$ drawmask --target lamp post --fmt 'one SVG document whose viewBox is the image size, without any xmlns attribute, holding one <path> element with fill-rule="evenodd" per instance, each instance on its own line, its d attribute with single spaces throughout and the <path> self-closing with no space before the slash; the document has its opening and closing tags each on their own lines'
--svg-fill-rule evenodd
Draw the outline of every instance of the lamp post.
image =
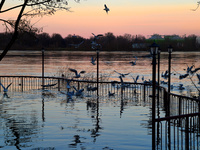
<svg viewBox="0 0 200 150">
<path fill-rule="evenodd" d="M 42 90 L 44 90 L 44 51 L 45 51 L 43 47 L 41 51 L 42 51 Z"/>
<path fill-rule="evenodd" d="M 153 56 L 152 63 L 152 82 L 153 86 L 152 89 L 153 87 L 152 92 L 152 150 L 156 149 L 155 148 L 155 105 L 156 89 L 156 55 L 158 51 L 158 47 L 160 47 L 154 42 L 150 47 L 151 55 Z"/>
<path fill-rule="evenodd" d="M 99 96 L 99 49 L 98 47 L 96 53 L 97 51 L 97 100 Z"/>
<path fill-rule="evenodd" d="M 173 48 L 170 44 L 170 46 L 168 46 L 168 51 L 169 55 L 168 60 L 168 116 L 170 116 L 170 96 L 169 93 L 170 95 L 170 90 L 171 86 L 170 88 L 171 84 L 171 54 L 173 50 Z"/>
<path fill-rule="evenodd" d="M 167 112 L 167 116 L 170 116 L 170 90 L 171 86 L 170 88 L 171 84 L 171 54 L 173 50 L 173 48 L 170 44 L 170 46 L 168 46 L 168 51 L 169 55 L 168 60 L 168 104 L 167 109 L 168 107 Z M 168 149 L 170 150 L 171 148 L 171 132 L 170 125 L 170 121 L 168 121 Z"/>
<path fill-rule="evenodd" d="M 157 78 L 158 82 L 157 80 L 158 85 L 156 86 L 158 86 L 157 99 L 157 110 L 158 108 L 157 112 L 158 114 L 157 115 L 159 116 L 159 94 L 160 86 L 159 88 L 160 84 L 160 56 L 161 50 L 159 46 L 158 53 L 158 61 L 157 65 L 158 63 L 157 70 L 158 70 L 157 75 L 158 77 Z"/>
</svg>

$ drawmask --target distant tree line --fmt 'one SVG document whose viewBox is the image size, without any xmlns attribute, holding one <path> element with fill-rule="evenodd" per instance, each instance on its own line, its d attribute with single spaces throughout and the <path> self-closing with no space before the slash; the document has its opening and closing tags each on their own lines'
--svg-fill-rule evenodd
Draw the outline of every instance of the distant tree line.
<svg viewBox="0 0 200 150">
<path fill-rule="evenodd" d="M 148 50 L 150 45 L 155 41 L 160 47 L 162 51 L 167 51 L 167 46 L 172 45 L 176 51 L 197 51 L 200 49 L 200 45 L 197 41 L 197 35 L 191 35 L 183 37 L 181 39 L 173 39 L 167 36 L 163 39 L 147 39 L 141 35 L 135 35 L 127 34 L 116 36 L 113 33 L 109 32 L 98 38 L 96 42 L 102 46 L 102 50 L 105 51 L 144 51 Z M 68 36 L 63 38 L 60 34 L 55 33 L 50 36 L 48 33 L 43 33 L 39 34 L 27 32 L 21 32 L 17 40 L 11 48 L 13 50 L 41 50 L 41 48 L 45 48 L 47 50 L 62 50 L 73 51 L 78 50 L 80 51 L 93 50 L 91 47 L 91 42 L 95 39 L 91 33 L 91 37 L 87 39 L 77 35 L 73 35 L 69 34 Z M 3 50 L 7 43 L 12 37 L 12 33 L 0 33 L 0 49 Z"/>
</svg>

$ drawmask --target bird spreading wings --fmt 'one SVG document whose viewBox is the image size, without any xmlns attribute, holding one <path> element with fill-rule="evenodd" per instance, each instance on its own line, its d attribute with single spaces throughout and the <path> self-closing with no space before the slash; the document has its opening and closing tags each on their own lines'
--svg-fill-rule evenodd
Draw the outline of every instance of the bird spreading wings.
<svg viewBox="0 0 200 150">
<path fill-rule="evenodd" d="M 77 70 L 69 68 L 70 71 L 75 73 L 74 79 L 75 78 L 79 78 L 81 76 L 79 75 L 85 73 L 85 71 L 80 71 L 80 73 L 77 72 Z"/>
</svg>

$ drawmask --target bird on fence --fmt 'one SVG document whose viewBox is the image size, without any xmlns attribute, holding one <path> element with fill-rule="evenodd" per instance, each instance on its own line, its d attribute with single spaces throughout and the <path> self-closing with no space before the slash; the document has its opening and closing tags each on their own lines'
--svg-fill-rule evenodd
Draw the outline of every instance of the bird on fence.
<svg viewBox="0 0 200 150">
<path fill-rule="evenodd" d="M 195 9 L 191 9 L 192 11 L 196 11 L 198 8 L 200 4 L 200 1 L 197 2 L 197 7 Z"/>
<path fill-rule="evenodd" d="M 120 76 L 124 78 L 125 76 L 131 74 L 129 73 L 125 73 L 127 74 L 120 73 L 114 70 L 114 72 L 118 73 Z"/>
<path fill-rule="evenodd" d="M 106 6 L 108 5 L 104 4 L 104 9 L 108 15 L 108 11 L 110 11 L 110 9 Z"/>
<path fill-rule="evenodd" d="M 92 57 L 91 58 L 91 63 L 94 65 L 96 65 L 95 61 L 96 61 L 96 57 L 95 59 Z"/>
<path fill-rule="evenodd" d="M 77 90 L 75 86 L 72 87 L 76 90 L 74 91 L 76 91 L 75 96 L 83 96 L 83 93 L 84 89 Z"/>
<path fill-rule="evenodd" d="M 78 74 L 77 70 L 69 68 L 69 70 L 75 73 L 74 79 L 75 78 L 80 78 L 80 74 L 86 73 L 84 72 L 86 71 L 82 71 L 79 73 Z"/>
<path fill-rule="evenodd" d="M 198 80 L 198 84 L 200 84 L 200 74 L 197 74 L 197 77 L 199 81 Z"/>
<path fill-rule="evenodd" d="M 136 65 L 137 57 L 135 55 L 136 60 L 134 62 L 132 61 L 128 63 L 131 63 L 132 66 L 135 66 Z"/>
<path fill-rule="evenodd" d="M 0 81 L 0 85 L 2 86 L 3 90 L 3 92 L 6 93 L 8 92 L 8 88 L 10 87 L 12 83 L 10 83 L 6 88 Z"/>
</svg>

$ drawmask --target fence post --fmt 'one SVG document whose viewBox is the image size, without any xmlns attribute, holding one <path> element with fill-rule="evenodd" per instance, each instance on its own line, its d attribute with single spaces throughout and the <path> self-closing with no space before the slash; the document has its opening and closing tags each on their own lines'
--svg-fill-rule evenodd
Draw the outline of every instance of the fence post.
<svg viewBox="0 0 200 150">
<path fill-rule="evenodd" d="M 23 93 L 23 77 L 21 77 L 21 90 Z"/>
<path fill-rule="evenodd" d="M 185 135 L 186 133 L 185 138 L 185 149 L 189 150 L 189 117 L 186 117 L 185 131 Z"/>
<path fill-rule="evenodd" d="M 58 91 L 60 91 L 60 79 L 58 79 Z"/>
</svg>

